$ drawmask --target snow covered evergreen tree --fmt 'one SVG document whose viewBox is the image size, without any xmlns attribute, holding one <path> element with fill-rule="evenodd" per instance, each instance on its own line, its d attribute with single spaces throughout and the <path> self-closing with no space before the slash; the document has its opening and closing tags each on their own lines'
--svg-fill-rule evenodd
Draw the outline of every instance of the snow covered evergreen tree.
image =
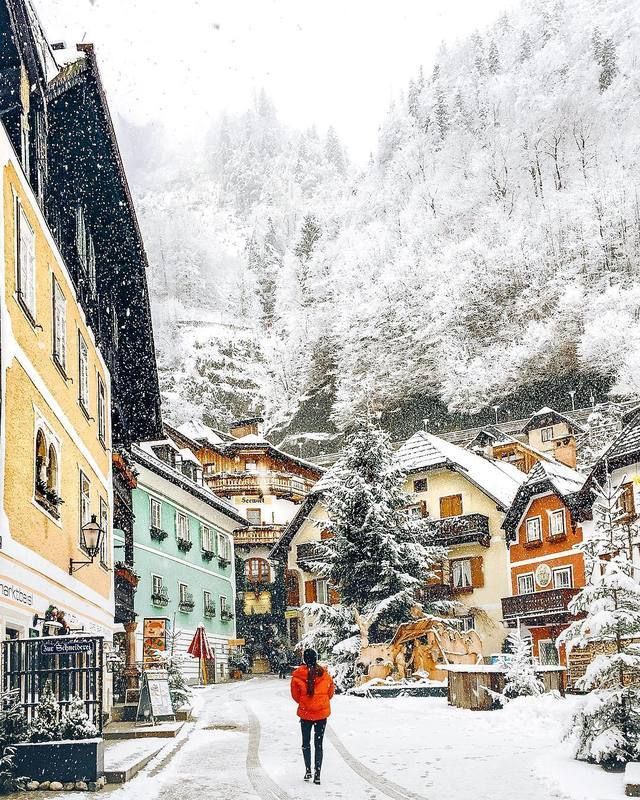
<svg viewBox="0 0 640 800">
<path fill-rule="evenodd" d="M 522 636 L 519 629 L 510 633 L 507 639 L 512 656 L 505 676 L 504 697 L 510 699 L 522 696 L 540 695 L 544 690 L 543 682 L 537 677 L 533 667 L 530 641 Z"/>
<path fill-rule="evenodd" d="M 39 697 L 39 701 L 36 710 L 36 716 L 30 726 L 29 735 L 29 739 L 33 742 L 44 742 L 60 740 L 62 738 L 59 705 L 54 695 L 51 687 L 51 683 L 47 681 Z"/>
<path fill-rule="evenodd" d="M 430 546 L 419 521 L 411 520 L 406 512 L 407 495 L 403 488 L 404 475 L 395 462 L 388 434 L 368 422 L 349 438 L 341 457 L 332 470 L 324 497 L 332 536 L 319 545 L 320 554 L 315 562 L 316 569 L 340 593 L 341 605 L 335 608 L 327 607 L 315 610 L 316 625 L 311 637 L 319 648 L 331 649 L 343 686 L 354 679 L 353 668 L 360 643 L 355 615 L 359 614 L 367 621 L 370 642 L 384 641 L 392 636 L 398 624 L 409 619 L 412 607 L 418 605 L 415 594 L 430 575 L 431 566 L 442 557 L 441 548 Z"/>
<path fill-rule="evenodd" d="M 63 715 L 61 723 L 61 734 L 63 739 L 71 739 L 76 740 L 93 738 L 99 736 L 97 727 L 90 721 L 85 709 L 85 703 L 79 695 L 75 692 L 68 709 Z"/>
<path fill-rule="evenodd" d="M 604 652 L 595 657 L 578 683 L 578 688 L 591 692 L 574 717 L 572 731 L 576 741 L 575 754 L 577 759 L 600 763 L 606 767 L 617 766 L 640 758 L 640 643 L 640 584 L 632 559 L 632 549 L 639 542 L 640 530 L 636 518 L 629 518 L 622 506 L 623 482 L 614 484 L 610 478 L 601 486 L 597 486 L 594 510 L 594 532 L 578 547 L 583 551 L 588 582 L 570 604 L 572 614 L 585 614 L 584 618 L 574 622 L 559 638 L 570 646 L 596 646 Z"/>
</svg>

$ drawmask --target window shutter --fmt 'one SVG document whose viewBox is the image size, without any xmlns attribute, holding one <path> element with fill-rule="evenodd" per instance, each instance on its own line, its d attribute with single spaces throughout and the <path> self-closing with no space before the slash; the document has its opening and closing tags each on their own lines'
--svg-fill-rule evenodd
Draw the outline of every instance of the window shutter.
<svg viewBox="0 0 640 800">
<path fill-rule="evenodd" d="M 316 585 L 315 580 L 305 581 L 305 602 L 309 603 L 316 602 L 317 598 Z"/>
<path fill-rule="evenodd" d="M 480 588 L 484 586 L 483 557 L 481 556 L 475 556 L 470 559 L 471 563 L 471 570 L 472 584 L 473 588 Z"/>
<path fill-rule="evenodd" d="M 460 515 L 462 514 L 462 496 L 459 494 L 440 498 L 440 517 L 442 518 Z"/>
<path fill-rule="evenodd" d="M 428 515 L 427 502 L 423 500 L 423 501 L 420 502 L 421 516 L 424 518 L 428 517 Z"/>
</svg>

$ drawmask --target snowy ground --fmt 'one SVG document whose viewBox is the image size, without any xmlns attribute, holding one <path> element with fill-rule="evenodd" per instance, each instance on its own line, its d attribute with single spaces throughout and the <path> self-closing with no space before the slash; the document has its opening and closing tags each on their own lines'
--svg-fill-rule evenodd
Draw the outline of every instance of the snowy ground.
<svg viewBox="0 0 640 800">
<path fill-rule="evenodd" d="M 617 800 L 625 796 L 621 774 L 607 774 L 597 767 L 572 761 L 567 743 L 561 741 L 563 727 L 577 699 L 545 698 L 515 701 L 502 711 L 474 712 L 450 708 L 442 698 L 365 699 L 353 697 L 336 697 L 326 743 L 322 787 L 307 785 L 301 780 L 303 772 L 295 707 L 288 694 L 288 684 L 271 677 L 212 687 L 196 692 L 197 721 L 170 747 L 175 753 L 170 760 L 161 754 L 137 779 L 108 795 L 114 800 L 293 800 L 322 797 L 355 800 L 514 800 Z"/>
</svg>

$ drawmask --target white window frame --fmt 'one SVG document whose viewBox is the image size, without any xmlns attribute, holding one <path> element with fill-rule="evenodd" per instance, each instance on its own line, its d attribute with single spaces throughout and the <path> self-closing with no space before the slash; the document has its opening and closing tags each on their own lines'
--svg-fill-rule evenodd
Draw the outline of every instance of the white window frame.
<svg viewBox="0 0 640 800">
<path fill-rule="evenodd" d="M 187 601 L 187 596 L 189 593 L 189 585 L 179 580 L 178 585 L 178 600 L 179 604 Z"/>
<path fill-rule="evenodd" d="M 161 501 L 153 497 L 150 497 L 150 506 L 149 510 L 150 518 L 150 527 L 162 529 L 162 505 Z M 156 522 L 156 516 L 154 510 L 156 507 L 158 511 L 157 516 L 157 525 Z"/>
<path fill-rule="evenodd" d="M 20 202 L 16 197 L 16 212 L 15 216 L 16 232 L 16 284 L 18 299 L 33 323 L 36 319 L 36 270 L 35 233 Z"/>
<path fill-rule="evenodd" d="M 263 524 L 262 519 L 262 509 L 258 507 L 251 508 L 247 507 L 246 511 L 247 519 L 250 525 L 260 526 Z M 250 513 L 257 513 L 259 517 L 259 522 L 255 522 L 250 520 Z"/>
<path fill-rule="evenodd" d="M 91 483 L 85 472 L 81 469 L 79 473 L 79 528 L 91 521 Z M 81 535 L 81 531 L 79 529 L 79 536 Z"/>
<path fill-rule="evenodd" d="M 451 561 L 451 583 L 454 589 L 458 589 L 473 588 L 472 569 L 471 558 L 460 558 Z"/>
<path fill-rule="evenodd" d="M 109 534 L 109 509 L 107 501 L 102 497 L 100 497 L 100 525 L 103 531 L 100 547 L 100 563 L 105 567 L 109 568 L 109 560 L 108 556 L 109 552 L 109 543 L 110 539 Z"/>
<path fill-rule="evenodd" d="M 316 580 L 316 602 L 321 604 L 328 605 L 329 602 L 328 597 L 328 580 L 326 579 L 320 578 Z"/>
<path fill-rule="evenodd" d="M 89 415 L 89 366 L 88 345 L 81 332 L 78 330 L 78 377 L 79 381 L 78 392 L 78 402 L 86 414 Z"/>
<path fill-rule="evenodd" d="M 212 594 L 210 590 L 203 590 L 203 614 L 207 607 L 208 606 L 214 606 L 214 603 L 212 602 L 213 598 Z"/>
<path fill-rule="evenodd" d="M 542 428 L 540 432 L 541 440 L 544 444 L 545 443 L 552 441 L 554 437 L 553 426 L 547 426 Z"/>
<path fill-rule="evenodd" d="M 165 587 L 164 578 L 162 575 L 152 573 L 151 577 L 152 581 L 152 595 L 156 594 L 160 595 L 163 588 Z"/>
<path fill-rule="evenodd" d="M 191 532 L 189 522 L 189 517 L 184 513 L 176 510 L 176 538 L 185 540 L 191 542 Z"/>
<path fill-rule="evenodd" d="M 219 599 L 220 601 L 220 609 L 221 615 L 227 611 L 231 612 L 230 611 L 230 608 L 228 604 L 228 598 L 224 595 L 220 595 Z"/>
<path fill-rule="evenodd" d="M 556 568 L 552 568 L 552 578 L 553 588 L 556 589 L 573 588 L 573 571 L 572 566 L 568 565 L 564 567 Z M 556 582 L 559 575 L 568 575 L 569 584 L 563 583 L 560 585 Z"/>
<path fill-rule="evenodd" d="M 232 561 L 232 551 L 230 543 L 229 537 L 222 533 L 218 533 L 218 553 L 219 557 L 224 559 L 228 561 Z"/>
<path fill-rule="evenodd" d="M 55 276 L 52 276 L 52 294 L 53 312 L 52 319 L 53 323 L 52 346 L 52 354 L 55 362 L 62 370 L 66 375 L 67 359 L 66 316 L 66 298 Z"/>
<path fill-rule="evenodd" d="M 201 550 L 211 552 L 215 552 L 215 533 L 211 526 L 201 523 L 200 527 L 201 545 Z"/>
<path fill-rule="evenodd" d="M 98 434 L 99 439 L 102 445 L 106 447 L 107 435 L 107 409 L 106 386 L 99 372 L 97 375 L 97 412 Z"/>
<path fill-rule="evenodd" d="M 566 517 L 564 509 L 557 509 L 549 512 L 549 532 L 551 537 L 557 537 L 565 535 L 567 534 L 566 525 Z M 561 530 L 554 530 L 556 523 L 559 518 L 561 521 Z"/>
<path fill-rule="evenodd" d="M 536 516 L 530 517 L 525 520 L 525 543 L 542 542 L 542 518 L 538 515 Z M 538 523 L 537 524 L 537 528 L 538 534 L 534 537 L 530 537 L 530 523 L 534 522 Z"/>
<path fill-rule="evenodd" d="M 531 572 L 519 574 L 517 577 L 517 591 L 518 595 L 529 594 L 533 593 L 535 590 L 534 572 Z M 521 585 L 526 583 L 526 586 Z"/>
</svg>

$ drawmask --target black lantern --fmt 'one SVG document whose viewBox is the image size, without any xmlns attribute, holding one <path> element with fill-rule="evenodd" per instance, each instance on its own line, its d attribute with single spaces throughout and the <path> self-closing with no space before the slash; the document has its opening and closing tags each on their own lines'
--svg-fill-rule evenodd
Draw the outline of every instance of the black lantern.
<svg viewBox="0 0 640 800">
<path fill-rule="evenodd" d="M 80 545 L 90 558 L 90 561 L 78 561 L 70 560 L 69 574 L 73 574 L 74 571 L 78 570 L 84 566 L 91 564 L 100 550 L 102 539 L 105 533 L 98 523 L 96 515 L 92 513 L 90 521 L 81 527 L 80 538 Z"/>
</svg>

